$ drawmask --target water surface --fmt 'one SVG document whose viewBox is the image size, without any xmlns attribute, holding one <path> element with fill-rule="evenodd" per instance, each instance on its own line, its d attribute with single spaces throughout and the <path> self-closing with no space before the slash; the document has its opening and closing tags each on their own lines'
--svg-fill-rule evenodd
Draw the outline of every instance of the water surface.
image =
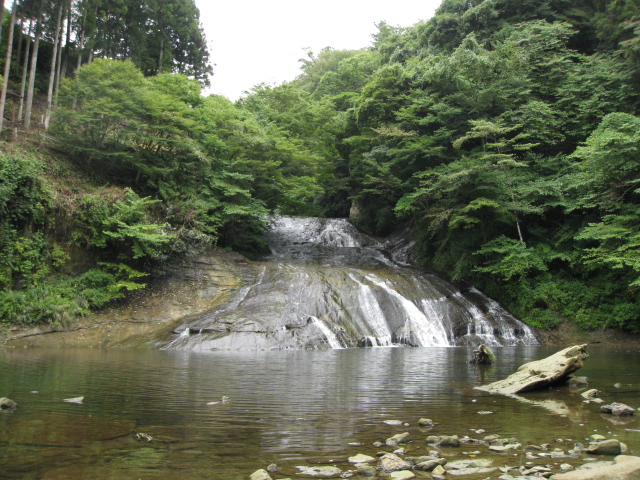
<svg viewBox="0 0 640 480">
<path fill-rule="evenodd" d="M 273 478 L 301 478 L 296 466 L 330 462 L 348 470 L 347 457 L 361 452 L 373 455 L 379 450 L 371 444 L 407 430 L 414 438 L 408 453 L 426 453 L 425 436 L 432 434 L 457 434 L 479 438 L 492 433 L 517 437 L 523 444 L 550 443 L 565 450 L 595 432 L 627 443 L 631 454 L 640 455 L 640 425 L 637 418 L 618 419 L 599 413 L 599 405 L 584 403 L 578 391 L 563 387 L 523 395 L 526 401 L 478 391 L 474 387 L 506 376 L 522 363 L 547 356 L 557 350 L 547 347 L 524 346 L 495 348 L 499 363 L 490 367 L 470 366 L 471 348 L 384 348 L 293 351 L 195 353 L 182 351 L 23 349 L 0 350 L 0 394 L 19 402 L 15 412 L 0 414 L 0 479 L 163 479 L 172 477 L 190 479 L 242 479 L 274 462 L 282 468 Z M 585 367 L 579 372 L 590 378 L 590 388 L 598 388 L 605 402 L 618 401 L 640 408 L 639 349 L 593 346 Z M 457 458 L 483 448 L 466 446 L 444 453 Z M 431 429 L 418 428 L 417 421 L 424 416 L 439 423 Z M 63 399 L 84 396 L 83 404 L 64 403 Z M 410 426 L 389 426 L 384 420 L 401 420 Z M 583 462 L 569 457 L 558 462 Z M 479 435 L 469 429 L 487 431 Z M 219 401 L 228 395 L 230 402 Z"/>
</svg>

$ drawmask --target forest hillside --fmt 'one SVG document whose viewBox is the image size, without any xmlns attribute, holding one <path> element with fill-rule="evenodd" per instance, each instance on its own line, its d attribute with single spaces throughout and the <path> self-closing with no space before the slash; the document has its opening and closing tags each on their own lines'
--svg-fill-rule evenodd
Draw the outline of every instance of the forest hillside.
<svg viewBox="0 0 640 480">
<path fill-rule="evenodd" d="M 638 116 L 640 69 L 640 3 L 636 0 L 521 0 L 444 0 L 432 19 L 402 29 L 380 22 L 369 46 L 351 52 L 326 48 L 301 60 L 301 75 L 282 85 L 258 85 L 236 102 L 203 93 L 213 71 L 194 0 L 130 2 L 126 0 L 22 0 L 3 13 L 0 72 L 4 72 L 0 111 L 0 319 L 5 324 L 67 323 L 141 287 L 173 260 L 216 244 L 250 256 L 262 253 L 265 213 L 349 217 L 362 231 L 381 236 L 410 225 L 419 262 L 453 278 L 472 283 L 531 325 L 550 329 L 566 321 L 585 329 L 613 328 L 640 333 L 640 120 Z"/>
</svg>

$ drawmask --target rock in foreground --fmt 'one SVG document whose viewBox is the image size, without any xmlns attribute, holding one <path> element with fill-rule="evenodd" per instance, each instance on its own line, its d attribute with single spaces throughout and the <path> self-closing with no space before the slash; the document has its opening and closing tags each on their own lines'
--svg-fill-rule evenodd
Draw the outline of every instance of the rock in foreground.
<svg viewBox="0 0 640 480">
<path fill-rule="evenodd" d="M 521 365 L 515 373 L 504 379 L 479 388 L 486 391 L 507 394 L 514 394 L 539 389 L 566 381 L 572 373 L 584 366 L 584 361 L 588 356 L 585 344 L 566 348 L 544 359 Z"/>
<path fill-rule="evenodd" d="M 640 457 L 635 456 L 619 455 L 614 460 L 612 464 L 590 469 L 578 469 L 571 472 L 552 475 L 551 480 L 636 480 L 640 477 Z"/>
</svg>

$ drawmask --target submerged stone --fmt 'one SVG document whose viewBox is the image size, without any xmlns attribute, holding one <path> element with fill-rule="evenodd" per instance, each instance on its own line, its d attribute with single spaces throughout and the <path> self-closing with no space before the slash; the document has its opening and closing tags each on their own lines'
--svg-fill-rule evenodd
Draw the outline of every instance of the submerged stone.
<svg viewBox="0 0 640 480">
<path fill-rule="evenodd" d="M 321 466 L 315 467 L 299 466 L 295 468 L 299 469 L 301 474 L 316 476 L 325 476 L 329 477 L 341 474 L 342 470 L 336 467 L 332 466 Z"/>
</svg>

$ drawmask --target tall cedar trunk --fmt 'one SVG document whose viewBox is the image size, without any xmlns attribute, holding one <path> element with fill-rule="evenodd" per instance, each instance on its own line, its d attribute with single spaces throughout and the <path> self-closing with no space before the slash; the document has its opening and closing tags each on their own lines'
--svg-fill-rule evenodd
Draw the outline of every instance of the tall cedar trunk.
<svg viewBox="0 0 640 480">
<path fill-rule="evenodd" d="M 35 86 L 35 81 L 39 44 L 43 28 L 43 18 L 44 0 L 40 0 L 38 7 L 38 12 L 36 16 L 37 27 L 31 56 L 31 60 L 25 110 L 25 121 L 24 123 L 25 129 L 29 130 L 31 126 L 31 118 L 33 101 Z"/>
<path fill-rule="evenodd" d="M 61 77 L 63 73 L 62 71 L 63 59 L 62 36 L 63 36 L 62 29 L 60 32 L 60 37 L 58 49 L 58 54 L 56 70 L 54 91 L 53 94 L 53 104 L 54 108 L 57 104 L 57 101 Z M 66 21 L 68 26 L 70 26 L 71 17 L 70 12 L 71 0 L 65 5 L 65 13 L 63 16 L 63 22 Z M 65 50 L 69 42 L 69 27 L 67 27 L 66 43 Z"/>
<path fill-rule="evenodd" d="M 87 11 L 87 6 L 85 3 L 82 19 L 80 36 L 78 44 L 78 55 L 77 59 L 76 70 L 79 70 L 82 64 L 82 51 L 84 47 L 85 37 L 85 27 Z"/>
<path fill-rule="evenodd" d="M 19 23 L 20 23 L 20 27 L 18 30 L 18 37 L 16 42 L 18 46 L 18 48 L 15 57 L 15 61 L 17 65 L 21 65 L 22 53 L 23 48 L 24 30 L 24 25 L 22 19 L 21 19 Z"/>
<path fill-rule="evenodd" d="M 7 49 L 4 72 L 4 78 L 2 91 L 0 95 L 0 133 L 2 132 L 3 126 L 4 114 L 10 69 L 12 52 L 14 31 L 16 16 L 17 5 L 18 1 L 14 0 L 12 9 L 8 36 Z M 4 1 L 2 7 L 4 11 Z"/>
<path fill-rule="evenodd" d="M 72 18 L 72 4 L 73 0 L 69 0 L 68 7 L 67 17 L 66 40 L 64 52 L 60 68 L 60 72 L 58 76 L 56 87 L 55 98 L 57 98 L 61 78 L 66 78 L 68 60 L 69 56 L 71 34 Z"/>
<path fill-rule="evenodd" d="M 53 92 L 58 62 L 58 54 L 59 44 L 61 40 L 61 35 L 60 33 L 61 27 L 62 9 L 64 1 L 60 0 L 58 2 L 56 27 L 53 45 L 52 57 L 47 95 L 47 103 L 44 124 L 44 130 L 48 132 L 51 113 Z"/>
<path fill-rule="evenodd" d="M 31 36 L 33 29 L 33 20 L 30 20 L 29 25 L 29 29 L 28 34 L 26 40 L 25 53 L 23 61 L 23 67 L 21 84 L 20 97 L 18 117 L 18 121 L 22 122 L 23 118 L 24 96 L 25 92 L 28 69 L 29 60 L 31 45 Z"/>
<path fill-rule="evenodd" d="M 4 9 L 5 1 L 6 0 L 0 0 L 0 40 L 2 37 L 2 27 L 3 23 L 4 13 L 5 7 Z"/>
<path fill-rule="evenodd" d="M 84 6 L 83 12 L 80 37 L 78 44 L 78 54 L 76 66 L 76 71 L 78 71 L 82 65 L 82 56 L 85 40 L 85 31 L 87 12 L 88 6 L 86 2 Z M 72 108 L 75 109 L 77 104 L 77 95 L 75 95 L 72 102 Z"/>
</svg>

